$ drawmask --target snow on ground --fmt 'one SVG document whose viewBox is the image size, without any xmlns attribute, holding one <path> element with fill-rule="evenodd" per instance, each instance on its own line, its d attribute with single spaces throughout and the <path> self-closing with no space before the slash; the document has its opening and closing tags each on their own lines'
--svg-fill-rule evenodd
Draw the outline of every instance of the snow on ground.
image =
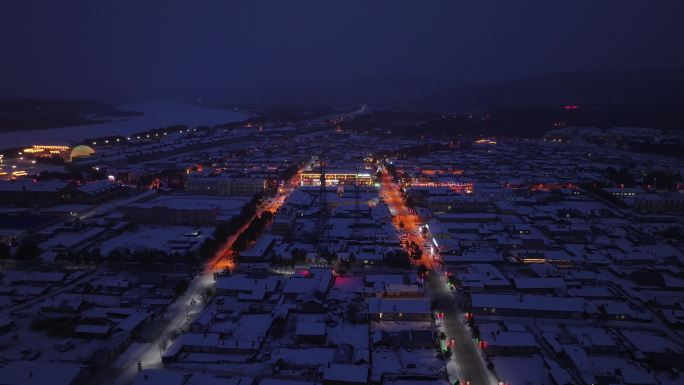
<svg viewBox="0 0 684 385">
<path fill-rule="evenodd" d="M 252 197 L 230 196 L 232 197 L 214 196 L 207 196 L 195 195 L 189 196 L 185 195 L 181 196 L 171 195 L 162 195 L 145 203 L 176 208 L 186 208 L 190 209 L 197 208 L 203 208 L 209 206 L 218 206 L 223 214 L 238 215 L 244 205 L 250 201 Z"/>
<path fill-rule="evenodd" d="M 107 255 L 117 248 L 126 249 L 131 251 L 148 249 L 153 250 L 161 250 L 171 253 L 175 251 L 182 253 L 184 249 L 193 250 L 197 248 L 207 238 L 211 236 L 213 229 L 209 227 L 169 226 L 139 226 L 135 231 L 127 232 L 103 242 L 100 250 L 103 255 Z M 188 237 L 184 235 L 196 229 L 201 230 L 200 236 L 193 237 Z"/>
<path fill-rule="evenodd" d="M 121 354 L 115 363 L 113 367 L 120 368 L 124 368 L 132 362 L 133 357 L 137 357 L 151 346 L 151 343 L 132 343 L 123 354 Z"/>
<path fill-rule="evenodd" d="M 347 344 L 351 345 L 356 349 L 369 349 L 369 339 L 368 337 L 369 333 L 368 324 L 352 324 L 348 322 L 342 322 L 336 326 L 327 328 L 328 340 L 330 343 L 337 344 Z"/>
<path fill-rule="evenodd" d="M 273 350 L 271 361 L 272 363 L 276 363 L 278 359 L 283 359 L 284 362 L 295 365 L 325 365 L 333 360 L 335 350 L 331 348 L 315 348 L 301 349 L 280 348 Z"/>
<path fill-rule="evenodd" d="M 334 285 L 330 292 L 328 299 L 349 300 L 355 298 L 355 292 L 362 290 L 364 286 L 363 279 L 364 278 L 346 275 L 344 276 L 336 276 Z"/>
<path fill-rule="evenodd" d="M 432 330 L 432 323 L 430 322 L 411 321 L 391 322 L 381 321 L 383 322 L 374 322 L 372 325 L 373 330 L 387 332 L 387 333 L 398 332 L 409 330 Z"/>
<path fill-rule="evenodd" d="M 552 382 L 546 369 L 542 356 L 537 354 L 529 357 L 491 357 L 490 359 L 494 364 L 494 369 L 500 379 L 505 383 L 518 384 L 551 384 Z M 520 369 L 525 367 L 525 371 Z"/>
<path fill-rule="evenodd" d="M 10 361 L 14 360 L 25 359 L 23 352 L 29 352 L 29 355 L 34 354 L 40 355 L 41 359 L 51 361 L 80 361 L 91 355 L 94 351 L 100 347 L 102 342 L 98 340 L 70 339 L 65 339 L 57 337 L 49 337 L 42 331 L 34 331 L 30 329 L 32 319 L 27 317 L 22 319 L 13 319 L 20 325 L 15 332 L 0 334 L 0 345 L 3 346 L 3 357 Z M 64 351 L 57 350 L 56 346 L 61 343 L 65 343 L 71 341 L 73 346 Z M 34 311 L 38 314 L 38 308 Z"/>
<path fill-rule="evenodd" d="M 45 145 L 58 144 L 68 145 L 73 141 L 79 142 L 86 138 L 114 135 L 127 135 L 137 132 L 179 124 L 184 124 L 191 127 L 222 124 L 246 119 L 248 115 L 244 113 L 230 110 L 208 108 L 200 106 L 175 102 L 145 102 L 120 106 L 119 110 L 136 111 L 144 113 L 144 115 L 120 120 L 113 118 L 109 119 L 115 121 L 97 124 L 10 132 L 0 133 L 0 142 L 5 147 L 18 147 L 39 144 Z"/>
</svg>

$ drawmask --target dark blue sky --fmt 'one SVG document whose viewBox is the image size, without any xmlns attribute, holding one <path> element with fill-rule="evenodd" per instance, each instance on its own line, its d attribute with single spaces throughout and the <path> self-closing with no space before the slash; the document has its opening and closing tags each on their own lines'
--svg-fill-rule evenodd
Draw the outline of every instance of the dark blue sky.
<svg viewBox="0 0 684 385">
<path fill-rule="evenodd" d="M 564 70 L 683 66 L 684 1 L 581 0 L 421 1 L 207 1 L 106 1 L 5 0 L 0 3 L 0 41 L 3 53 L 0 63 L 0 96 L 119 99 L 164 98 L 232 98 L 296 84 L 308 85 L 402 73 L 417 77 L 448 78 L 466 83 L 489 82 Z"/>
</svg>

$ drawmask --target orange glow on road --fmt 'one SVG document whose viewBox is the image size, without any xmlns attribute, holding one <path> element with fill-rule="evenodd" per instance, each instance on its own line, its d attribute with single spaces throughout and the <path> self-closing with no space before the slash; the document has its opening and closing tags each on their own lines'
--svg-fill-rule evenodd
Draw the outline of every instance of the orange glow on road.
<svg viewBox="0 0 684 385">
<path fill-rule="evenodd" d="M 301 172 L 299 170 L 285 185 L 283 192 L 277 194 L 266 204 L 262 203 L 255 213 L 240 229 L 230 236 L 227 240 L 209 261 L 205 264 L 205 272 L 219 272 L 226 269 L 231 270 L 235 269 L 237 265 L 235 258 L 235 253 L 232 249 L 232 245 L 240 234 L 245 231 L 254 219 L 266 211 L 270 211 L 274 215 L 280 209 L 291 192 L 297 187 Z"/>
<path fill-rule="evenodd" d="M 424 246 L 425 239 L 419 235 L 419 229 L 420 219 L 416 214 L 412 214 L 409 209 L 405 204 L 398 187 L 392 180 L 386 169 L 382 174 L 381 191 L 386 203 L 395 213 L 393 219 L 393 223 L 397 230 L 407 232 L 407 238 L 409 242 L 414 242 L 419 245 L 422 252 L 422 256 L 421 260 L 414 263 L 418 264 L 422 264 L 431 269 L 433 262 Z M 399 225 L 403 222 L 403 228 Z"/>
</svg>

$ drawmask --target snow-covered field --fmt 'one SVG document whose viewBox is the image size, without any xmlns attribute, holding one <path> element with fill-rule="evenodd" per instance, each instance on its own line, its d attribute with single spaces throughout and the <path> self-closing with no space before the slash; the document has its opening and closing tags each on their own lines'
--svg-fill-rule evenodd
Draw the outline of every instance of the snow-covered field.
<svg viewBox="0 0 684 385">
<path fill-rule="evenodd" d="M 73 141 L 80 141 L 85 138 L 113 135 L 127 135 L 137 132 L 178 124 L 184 124 L 192 127 L 197 126 L 221 124 L 247 119 L 247 114 L 235 111 L 209 108 L 195 105 L 171 102 L 145 102 L 121 106 L 119 110 L 138 111 L 144 113 L 144 115 L 111 122 L 96 124 L 0 133 L 0 148 L 17 147 L 38 144 L 48 145 L 55 144 L 69 145 Z M 119 118 L 110 118 L 114 120 Z"/>
<path fill-rule="evenodd" d="M 184 234 L 195 230 L 195 227 L 185 226 L 164 226 L 147 225 L 139 226 L 134 232 L 127 232 L 109 239 L 102 244 L 100 250 L 103 255 L 107 255 L 116 249 L 135 251 L 147 250 L 160 250 L 170 253 L 177 252 L 182 253 L 184 250 L 173 249 L 179 245 L 172 243 L 182 241 L 193 242 L 191 250 L 198 248 L 205 239 L 211 236 L 214 228 L 208 227 L 198 227 L 201 231 L 200 235 L 196 237 L 185 237 Z"/>
</svg>

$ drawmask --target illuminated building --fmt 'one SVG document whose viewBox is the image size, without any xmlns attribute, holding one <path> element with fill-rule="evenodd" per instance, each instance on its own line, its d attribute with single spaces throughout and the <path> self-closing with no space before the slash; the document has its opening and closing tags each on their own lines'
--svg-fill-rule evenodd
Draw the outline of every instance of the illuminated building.
<svg viewBox="0 0 684 385">
<path fill-rule="evenodd" d="M 357 184 L 364 186 L 368 186 L 372 184 L 371 173 L 363 173 L 335 170 L 325 171 L 326 186 L 349 185 L 353 185 Z M 320 186 L 320 179 L 321 175 L 319 171 L 303 171 L 301 174 L 301 180 L 300 184 L 303 186 Z"/>
<path fill-rule="evenodd" d="M 407 183 L 407 186 L 414 187 L 448 187 L 456 192 L 463 193 L 471 193 L 473 189 L 473 182 L 462 182 L 448 181 L 444 182 L 436 181 L 411 181 Z"/>
<path fill-rule="evenodd" d="M 638 195 L 645 193 L 644 189 L 636 188 L 604 188 L 603 190 L 608 193 L 618 198 L 633 198 Z"/>
<path fill-rule="evenodd" d="M 481 145 L 496 145 L 497 143 L 498 142 L 488 139 L 480 139 L 476 141 L 475 140 L 474 144 Z"/>
<path fill-rule="evenodd" d="M 423 168 L 422 168 L 421 166 L 420 170 L 420 173 L 426 175 L 430 176 L 441 175 L 461 175 L 463 174 L 465 170 L 461 169 L 448 168 L 446 169 Z"/>
<path fill-rule="evenodd" d="M 83 145 L 76 146 L 72 150 L 69 146 L 49 145 L 33 145 L 32 147 L 23 149 L 21 154 L 34 159 L 43 158 L 48 158 L 59 157 L 68 162 L 75 158 L 86 157 L 96 153 L 91 147 Z"/>
<path fill-rule="evenodd" d="M 70 148 L 67 146 L 45 145 L 33 145 L 32 147 L 23 149 L 21 153 L 29 158 L 37 159 L 40 158 L 45 158 L 60 157 L 65 160 L 70 160 Z"/>
<path fill-rule="evenodd" d="M 91 155 L 95 153 L 95 150 L 88 146 L 84 145 L 80 145 L 75 147 L 74 148 L 70 153 L 70 157 L 71 159 L 90 156 Z"/>
<path fill-rule="evenodd" d="M 240 177 L 218 176 L 207 176 L 192 174 L 186 179 L 186 192 L 194 194 L 230 196 L 253 196 L 254 194 L 261 193 L 265 190 L 267 181 L 263 178 Z"/>
<path fill-rule="evenodd" d="M 48 151 L 69 151 L 70 148 L 68 146 L 46 145 L 34 145 L 30 148 L 22 150 L 26 153 L 30 153 L 34 152 L 36 153 Z"/>
</svg>

